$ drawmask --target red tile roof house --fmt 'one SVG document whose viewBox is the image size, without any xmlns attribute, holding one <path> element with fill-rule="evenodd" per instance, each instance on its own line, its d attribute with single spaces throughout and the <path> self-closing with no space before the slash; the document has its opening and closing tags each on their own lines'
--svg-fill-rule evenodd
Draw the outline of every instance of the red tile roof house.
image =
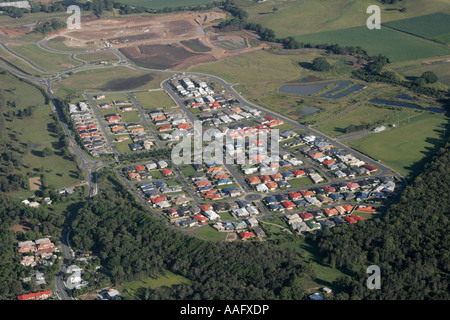
<svg viewBox="0 0 450 320">
<path fill-rule="evenodd" d="M 202 181 L 197 183 L 196 182 L 196 186 L 200 188 L 200 187 L 209 186 L 211 185 L 211 182 L 209 181 Z"/>
<path fill-rule="evenodd" d="M 158 202 L 165 201 L 166 199 L 166 197 L 164 196 L 160 196 L 156 197 L 152 199 L 151 200 L 152 203 L 155 204 L 160 203 Z"/>
<path fill-rule="evenodd" d="M 214 176 L 214 179 L 218 180 L 223 179 L 227 179 L 228 177 L 228 175 L 226 174 L 222 174 L 224 175 L 218 175 Z"/>
<path fill-rule="evenodd" d="M 44 290 L 46 291 L 42 291 L 33 293 L 23 294 L 17 297 L 18 300 L 38 300 L 45 299 L 51 296 L 52 292 L 49 290 Z"/>
<path fill-rule="evenodd" d="M 182 123 L 178 125 L 177 124 L 177 128 L 181 130 L 186 130 L 191 129 L 191 126 L 187 123 Z"/>
<path fill-rule="evenodd" d="M 110 122 L 119 122 L 120 120 L 120 116 L 118 115 L 114 115 L 116 116 L 111 116 L 106 118 L 107 121 Z"/>
<path fill-rule="evenodd" d="M 272 181 L 272 178 L 268 175 L 261 175 L 260 178 L 260 180 L 264 183 Z"/>
<path fill-rule="evenodd" d="M 305 171 L 301 170 L 294 170 L 292 171 L 297 179 L 297 177 L 301 177 L 305 175 L 306 174 Z"/>
<path fill-rule="evenodd" d="M 310 213 L 301 213 L 299 214 L 301 218 L 305 221 L 313 219 L 315 217 Z"/>
<path fill-rule="evenodd" d="M 223 171 L 223 168 L 220 166 L 215 166 L 217 167 L 212 167 L 207 169 L 207 173 L 212 173 L 216 172 Z"/>
<path fill-rule="evenodd" d="M 198 214 L 192 217 L 197 220 L 201 223 L 205 224 L 207 222 L 208 218 L 202 215 Z"/>
<path fill-rule="evenodd" d="M 292 192 L 290 193 L 289 194 L 290 198 L 295 201 L 296 200 L 300 199 L 302 197 L 301 193 L 296 193 Z"/>
<path fill-rule="evenodd" d="M 344 219 L 350 224 L 356 223 L 357 221 L 357 220 L 349 216 L 345 216 Z"/>
<path fill-rule="evenodd" d="M 272 175 L 271 174 L 271 178 L 275 181 L 279 181 L 283 180 L 283 175 L 282 177 L 281 173 L 277 173 Z"/>
<path fill-rule="evenodd" d="M 350 213 L 353 209 L 354 207 L 350 205 L 346 205 L 342 206 L 344 210 L 348 213 Z"/>
<path fill-rule="evenodd" d="M 351 190 L 354 190 L 360 187 L 358 183 L 354 182 L 350 182 L 346 183 L 347 187 Z"/>
<path fill-rule="evenodd" d="M 295 209 L 295 204 L 289 201 L 284 201 L 280 203 L 288 210 L 291 211 L 293 210 L 294 207 Z"/>
<path fill-rule="evenodd" d="M 313 159 L 315 159 L 320 158 L 324 156 L 324 154 L 320 152 L 316 152 L 318 153 L 315 153 L 309 156 Z"/>
<path fill-rule="evenodd" d="M 331 193 L 335 191 L 335 188 L 334 187 L 326 186 L 324 187 L 323 188 L 323 189 L 327 194 Z"/>
<path fill-rule="evenodd" d="M 163 126 L 159 128 L 158 129 L 159 132 L 171 130 L 172 126 L 171 128 L 171 125 L 166 125 L 164 126 Z"/>
<path fill-rule="evenodd" d="M 327 217 L 331 217 L 331 216 L 339 214 L 338 210 L 334 208 L 325 208 L 324 210 Z"/>
<path fill-rule="evenodd" d="M 365 220 L 365 218 L 360 216 L 354 215 L 350 215 L 350 217 L 358 221 L 361 220 Z"/>
<path fill-rule="evenodd" d="M 243 241 L 244 240 L 245 240 L 255 237 L 254 233 L 253 232 L 249 232 L 243 231 L 244 232 L 240 232 L 239 235 Z"/>
<path fill-rule="evenodd" d="M 299 192 L 305 197 L 308 196 L 313 196 L 316 194 L 312 191 L 308 190 L 303 190 Z"/>
<path fill-rule="evenodd" d="M 258 177 L 251 177 L 247 179 L 250 185 L 260 184 L 261 182 L 260 178 Z"/>
<path fill-rule="evenodd" d="M 137 179 L 139 182 L 141 179 L 141 177 L 139 173 L 129 173 L 128 175 L 130 179 Z"/>
<path fill-rule="evenodd" d="M 208 211 L 213 209 L 213 206 L 209 204 L 204 204 L 206 205 L 200 205 L 199 208 L 204 212 Z"/>
<path fill-rule="evenodd" d="M 328 160 L 326 160 L 321 163 L 325 165 L 328 166 L 334 163 L 336 161 L 332 159 Z"/>
<path fill-rule="evenodd" d="M 146 170 L 146 167 L 142 165 L 135 165 L 134 167 L 137 172 L 142 172 Z"/>
<path fill-rule="evenodd" d="M 221 199 L 221 195 L 217 193 L 213 194 L 210 194 L 205 196 L 204 198 L 206 199 L 217 200 Z M 215 191 L 216 191 L 218 190 L 213 190 Z M 208 190 L 211 191 L 212 191 L 212 190 Z"/>
<path fill-rule="evenodd" d="M 270 190 L 272 191 L 276 189 L 278 185 L 276 182 L 268 182 L 270 183 L 266 183 L 266 185 L 269 189 Z"/>
<path fill-rule="evenodd" d="M 364 167 L 370 171 L 372 172 L 377 170 L 377 168 L 373 166 L 366 164 L 362 166 Z"/>
<path fill-rule="evenodd" d="M 165 177 L 166 175 L 166 177 L 171 175 L 173 174 L 172 170 L 168 169 L 162 169 L 161 172 Z"/>
<path fill-rule="evenodd" d="M 173 218 L 174 217 L 178 217 L 179 215 L 177 211 L 178 210 L 173 209 L 169 209 L 168 211 L 168 215 Z"/>
</svg>

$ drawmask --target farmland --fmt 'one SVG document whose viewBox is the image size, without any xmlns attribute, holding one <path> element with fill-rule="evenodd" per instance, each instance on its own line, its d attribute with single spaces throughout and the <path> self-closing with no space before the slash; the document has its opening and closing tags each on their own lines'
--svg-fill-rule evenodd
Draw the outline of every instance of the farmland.
<svg viewBox="0 0 450 320">
<path fill-rule="evenodd" d="M 370 16 L 365 13 L 368 6 L 376 4 L 372 0 L 338 0 L 304 1 L 291 0 L 281 1 L 269 1 L 258 4 L 252 1 L 244 0 L 238 0 L 237 3 L 248 12 L 250 21 L 259 23 L 276 31 L 277 36 L 282 37 L 308 34 L 335 30 L 366 25 L 366 19 Z M 399 1 L 393 5 L 382 5 L 378 0 L 376 3 L 381 9 L 382 23 L 435 13 L 440 11 L 450 13 L 448 1 L 444 0 L 410 0 L 408 1 Z M 277 7 L 277 11 L 273 13 L 272 8 Z M 402 13 L 401 8 L 405 8 Z"/>
<path fill-rule="evenodd" d="M 120 2 L 126 4 L 133 6 L 138 6 L 146 8 L 157 9 L 162 9 L 167 7 L 188 6 L 193 6 L 200 5 L 209 4 L 213 2 L 212 0 L 188 0 L 190 1 L 182 0 L 124 0 Z"/>
<path fill-rule="evenodd" d="M 362 26 L 330 31 L 298 36 L 294 37 L 299 41 L 306 43 L 320 44 L 321 43 L 337 43 L 341 45 L 354 46 L 359 46 L 363 48 L 371 55 L 383 54 L 390 58 L 391 62 L 403 61 L 415 59 L 442 56 L 450 54 L 450 49 L 443 45 L 425 40 L 411 35 L 383 27 L 378 30 L 370 30 L 365 26 Z"/>
<path fill-rule="evenodd" d="M 385 26 L 421 37 L 432 40 L 440 41 L 444 43 L 450 43 L 450 15 L 443 13 L 437 13 L 433 14 L 421 16 L 412 18 L 395 21 L 388 22 L 383 24 Z"/>
</svg>

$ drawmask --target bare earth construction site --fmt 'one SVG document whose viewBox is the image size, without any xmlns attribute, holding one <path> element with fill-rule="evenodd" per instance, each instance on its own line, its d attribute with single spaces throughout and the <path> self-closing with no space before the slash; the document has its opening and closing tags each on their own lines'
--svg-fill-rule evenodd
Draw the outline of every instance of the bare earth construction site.
<svg viewBox="0 0 450 320">
<path fill-rule="evenodd" d="M 170 14 L 162 16 L 101 19 L 82 21 L 82 30 L 64 30 L 52 35 L 46 39 L 62 40 L 66 46 L 75 47 L 94 46 L 98 48 L 106 48 L 110 47 L 117 48 L 132 61 L 142 67 L 157 69 L 185 70 L 195 65 L 202 63 L 220 60 L 230 56 L 261 49 L 263 45 L 251 47 L 246 38 L 240 35 L 225 35 L 216 33 L 213 27 L 218 19 L 225 19 L 225 13 L 217 12 L 195 13 L 184 13 Z"/>
</svg>

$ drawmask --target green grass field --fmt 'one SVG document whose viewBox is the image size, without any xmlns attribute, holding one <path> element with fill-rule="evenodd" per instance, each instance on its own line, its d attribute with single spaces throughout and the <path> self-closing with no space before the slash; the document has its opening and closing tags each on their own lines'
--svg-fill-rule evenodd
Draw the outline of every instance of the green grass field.
<svg viewBox="0 0 450 320">
<path fill-rule="evenodd" d="M 97 52 L 95 53 L 77 54 L 75 57 L 81 60 L 85 61 L 89 63 L 98 63 L 102 61 L 106 61 L 109 63 L 119 62 L 119 58 L 116 55 L 111 52 Z"/>
<path fill-rule="evenodd" d="M 212 2 L 212 0 L 122 0 L 121 3 L 126 4 L 133 6 L 137 6 L 154 9 L 162 9 L 166 7 L 188 6 L 192 6 L 208 4 Z"/>
<path fill-rule="evenodd" d="M 5 64 L 9 64 L 11 65 L 20 72 L 25 73 L 27 73 L 31 75 L 44 75 L 41 71 L 36 69 L 32 66 L 23 60 L 9 52 L 2 47 L 0 47 L 0 56 L 1 60 L 5 60 L 7 63 Z"/>
<path fill-rule="evenodd" d="M 410 114 L 413 118 L 422 112 L 404 108 L 392 109 L 384 108 L 380 107 L 376 107 L 370 104 L 363 104 L 354 109 L 350 112 L 346 113 L 330 122 L 325 123 L 314 128 L 330 136 L 338 136 L 346 133 L 346 128 L 351 125 L 360 125 L 364 123 L 372 124 L 373 127 L 383 125 L 388 125 L 393 123 L 397 123 L 398 119 L 406 120 Z M 378 121 L 379 123 L 375 125 Z"/>
<path fill-rule="evenodd" d="M 148 110 L 160 108 L 166 108 L 171 107 L 177 105 L 170 97 L 167 93 L 162 90 L 160 91 L 156 91 L 140 92 L 134 93 L 134 95 L 144 108 Z"/>
<path fill-rule="evenodd" d="M 416 163 L 432 153 L 434 148 L 442 142 L 444 127 L 448 122 L 448 118 L 441 115 L 425 113 L 415 117 L 412 117 L 410 123 L 408 123 L 408 117 L 400 121 L 400 127 L 394 128 L 389 128 L 379 133 L 370 134 L 358 139 L 346 141 L 348 144 L 358 150 L 374 158 L 380 160 L 401 174 L 406 176 L 410 175 L 415 176 L 420 168 Z"/>
<path fill-rule="evenodd" d="M 66 186 L 71 186 L 80 182 L 77 175 L 78 171 L 77 164 L 74 162 L 63 158 L 58 150 L 52 147 L 60 138 L 48 130 L 48 124 L 53 123 L 51 116 L 52 112 L 50 105 L 46 105 L 44 98 L 39 90 L 33 86 L 21 81 L 9 74 L 0 75 L 0 87 L 8 90 L 15 88 L 13 91 L 9 92 L 2 90 L 2 95 L 5 99 L 16 101 L 17 108 L 7 107 L 5 112 L 13 112 L 31 105 L 37 106 L 32 115 L 32 116 L 20 118 L 14 116 L 6 121 L 6 132 L 11 140 L 7 143 L 12 147 L 16 148 L 20 145 L 30 145 L 29 151 L 23 154 L 23 166 L 15 167 L 15 171 L 29 177 L 38 176 L 42 173 L 46 176 L 47 185 L 52 185 L 58 188 Z M 44 158 L 41 151 L 46 147 L 52 149 L 54 154 Z"/>
<path fill-rule="evenodd" d="M 164 74 L 158 74 L 132 70 L 125 67 L 115 67 L 113 68 L 105 68 L 83 71 L 74 73 L 69 77 L 55 83 L 54 86 L 54 91 L 58 97 L 62 97 L 73 94 L 77 94 L 80 92 L 97 92 L 120 91 L 144 89 L 151 89 L 158 88 L 161 81 L 168 77 Z"/>
<path fill-rule="evenodd" d="M 366 25 L 366 21 L 370 15 L 366 13 L 367 6 L 377 4 L 381 9 L 381 19 L 382 23 L 435 13 L 440 11 L 450 13 L 450 3 L 446 0 L 419 0 L 399 1 L 393 5 L 382 5 L 380 1 L 364 0 L 332 0 L 310 1 L 286 0 L 275 0 L 258 3 L 247 0 L 237 0 L 237 3 L 248 12 L 250 21 L 260 23 L 264 26 L 273 29 L 278 37 L 282 37 L 307 34 L 319 32 L 335 30 Z M 407 9 L 403 13 L 398 10 L 403 8 Z M 275 12 L 272 11 L 275 6 L 279 9 Z"/>
<path fill-rule="evenodd" d="M 378 30 L 369 30 L 365 25 L 359 27 L 355 27 L 337 30 L 298 36 L 295 37 L 298 41 L 315 44 L 328 43 L 328 44 L 337 43 L 341 45 L 356 46 L 360 46 L 370 55 L 385 54 L 392 62 L 441 56 L 450 54 L 450 49 L 444 45 L 419 38 L 418 37 L 384 27 Z"/>
<path fill-rule="evenodd" d="M 450 40 L 447 35 L 450 35 L 450 15 L 441 12 L 433 14 L 427 15 L 406 19 L 388 22 L 382 25 L 398 30 L 419 36 L 425 38 L 432 40 L 436 39 L 446 39 Z M 450 42 L 442 41 L 445 43 L 450 43 Z"/>
<path fill-rule="evenodd" d="M 165 274 L 159 276 L 155 278 L 149 277 L 138 281 L 126 282 L 117 289 L 123 294 L 125 299 L 130 300 L 139 300 L 143 299 L 142 292 L 147 288 L 154 289 L 165 286 L 168 287 L 179 284 L 186 284 L 190 283 L 190 280 L 182 276 L 168 272 Z"/>
<path fill-rule="evenodd" d="M 80 65 L 81 63 L 71 59 L 69 54 L 58 54 L 49 52 L 42 49 L 36 44 L 23 44 L 21 45 L 10 45 L 9 48 L 24 57 L 29 59 L 42 69 L 52 72 L 61 70 Z"/>
<path fill-rule="evenodd" d="M 194 232 L 194 234 L 203 239 L 211 241 L 224 241 L 226 238 L 227 233 L 225 232 L 220 232 L 216 230 L 210 226 L 206 226 Z"/>
</svg>

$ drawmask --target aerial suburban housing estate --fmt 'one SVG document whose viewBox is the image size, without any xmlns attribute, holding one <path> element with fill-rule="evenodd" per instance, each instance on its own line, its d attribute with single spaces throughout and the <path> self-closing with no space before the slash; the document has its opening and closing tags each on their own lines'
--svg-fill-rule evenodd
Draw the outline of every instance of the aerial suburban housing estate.
<svg viewBox="0 0 450 320">
<path fill-rule="evenodd" d="M 448 0 L 376 0 L 372 1 L 336 0 L 307 1 L 253 0 L 93 0 L 85 1 L 37 0 L 0 2 L 0 243 L 0 300 L 66 300 L 75 306 L 83 300 L 146 300 L 145 308 L 169 318 L 249 314 L 270 319 L 289 313 L 302 316 L 307 299 L 320 306 L 330 300 L 340 301 L 387 300 L 449 300 L 448 225 L 450 170 L 449 116 L 450 96 L 450 4 Z M 52 309 L 14 307 L 15 315 L 48 311 Z M 336 316 L 337 308 L 309 308 L 322 316 Z M 120 303 L 110 302 L 107 309 L 113 312 Z M 87 311 L 71 308 L 84 317 Z"/>
</svg>

